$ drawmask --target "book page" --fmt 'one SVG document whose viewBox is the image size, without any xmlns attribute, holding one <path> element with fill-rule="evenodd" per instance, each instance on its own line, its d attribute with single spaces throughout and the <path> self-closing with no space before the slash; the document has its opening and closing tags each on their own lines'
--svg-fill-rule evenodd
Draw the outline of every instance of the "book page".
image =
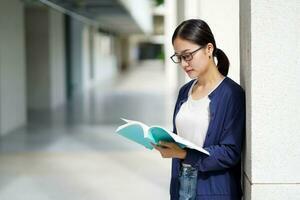
<svg viewBox="0 0 300 200">
<path fill-rule="evenodd" d="M 151 138 L 147 137 L 148 135 L 148 131 L 149 127 L 146 125 L 140 122 L 131 120 L 123 119 L 127 123 L 120 126 L 116 129 L 116 133 L 117 133 L 130 140 L 142 145 L 147 148 L 149 149 L 153 149 L 153 147 L 151 144 L 152 141 Z"/>
<path fill-rule="evenodd" d="M 150 132 L 153 132 L 151 133 L 155 135 L 153 136 L 155 140 L 160 140 L 170 142 L 172 142 L 172 140 L 168 138 L 167 138 L 166 134 L 167 134 L 182 148 L 186 147 L 197 150 L 208 155 L 209 155 L 209 152 L 204 149 L 203 148 L 198 146 L 187 140 L 167 130 L 162 127 L 158 126 L 153 126 L 150 128 Z M 161 134 L 162 136 L 159 135 Z"/>
<path fill-rule="evenodd" d="M 144 137 L 147 138 L 148 136 L 148 134 L 149 126 L 148 126 L 145 124 L 141 122 L 127 119 L 123 118 L 119 118 L 126 122 L 128 123 L 121 126 L 116 130 L 118 131 L 120 129 L 125 127 L 126 126 L 133 124 L 137 124 L 141 126 L 143 130 L 144 134 Z"/>
</svg>

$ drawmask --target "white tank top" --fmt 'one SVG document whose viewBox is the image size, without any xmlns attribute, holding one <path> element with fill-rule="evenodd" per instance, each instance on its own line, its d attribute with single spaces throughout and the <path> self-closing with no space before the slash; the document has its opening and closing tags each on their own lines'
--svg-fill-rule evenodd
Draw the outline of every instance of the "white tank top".
<svg viewBox="0 0 300 200">
<path fill-rule="evenodd" d="M 197 81 L 197 79 L 194 81 L 189 91 L 187 100 L 181 107 L 176 117 L 175 122 L 178 135 L 203 148 L 203 146 L 207 131 L 210 120 L 210 113 L 209 106 L 210 100 L 207 96 L 218 87 L 225 78 L 223 78 L 206 96 L 200 99 L 196 100 L 192 99 L 191 93 L 193 87 Z"/>
</svg>

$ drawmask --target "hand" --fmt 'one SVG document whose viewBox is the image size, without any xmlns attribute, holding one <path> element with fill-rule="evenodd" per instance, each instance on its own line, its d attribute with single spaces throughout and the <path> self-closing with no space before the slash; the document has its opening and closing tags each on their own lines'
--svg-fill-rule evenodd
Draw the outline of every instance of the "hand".
<svg viewBox="0 0 300 200">
<path fill-rule="evenodd" d="M 186 156 L 186 150 L 182 149 L 175 143 L 169 142 L 165 142 L 161 141 L 160 140 L 159 145 L 152 144 L 153 147 L 160 152 L 161 156 L 164 158 L 175 158 L 184 159 Z"/>
</svg>

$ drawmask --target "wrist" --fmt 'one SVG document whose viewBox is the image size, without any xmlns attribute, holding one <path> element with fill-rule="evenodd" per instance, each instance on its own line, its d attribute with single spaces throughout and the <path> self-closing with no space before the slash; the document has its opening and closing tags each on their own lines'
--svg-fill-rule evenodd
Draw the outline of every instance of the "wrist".
<svg viewBox="0 0 300 200">
<path fill-rule="evenodd" d="M 185 159 L 186 157 L 187 151 L 183 149 L 180 154 L 179 157 L 181 159 Z"/>
</svg>

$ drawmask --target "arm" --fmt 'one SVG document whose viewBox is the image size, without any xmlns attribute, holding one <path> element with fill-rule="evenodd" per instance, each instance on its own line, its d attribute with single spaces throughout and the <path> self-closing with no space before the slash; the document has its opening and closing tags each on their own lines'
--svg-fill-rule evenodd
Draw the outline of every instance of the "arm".
<svg viewBox="0 0 300 200">
<path fill-rule="evenodd" d="M 245 129 L 245 99 L 244 95 L 238 95 L 231 98 L 231 103 L 226 115 L 225 125 L 224 126 L 219 144 L 210 146 L 204 148 L 210 153 L 210 156 L 205 155 L 195 150 L 187 149 L 186 157 L 184 158 L 183 162 L 194 166 L 200 171 L 209 171 L 220 170 L 232 167 L 240 160 L 242 142 L 244 137 Z"/>
</svg>

